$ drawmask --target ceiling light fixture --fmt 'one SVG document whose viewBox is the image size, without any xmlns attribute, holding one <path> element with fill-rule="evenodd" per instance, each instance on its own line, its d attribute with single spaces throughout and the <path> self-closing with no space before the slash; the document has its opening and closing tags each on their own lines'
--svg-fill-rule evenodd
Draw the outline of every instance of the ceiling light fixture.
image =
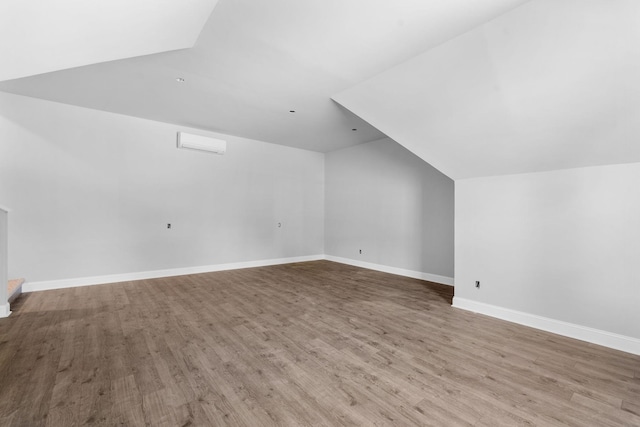
<svg viewBox="0 0 640 427">
<path fill-rule="evenodd" d="M 294 113 L 297 111 L 293 110 L 289 110 L 290 113 Z"/>
<path fill-rule="evenodd" d="M 180 83 L 184 83 L 185 81 L 185 79 L 180 77 L 176 78 L 176 81 Z"/>
<path fill-rule="evenodd" d="M 352 128 L 352 131 L 357 131 L 357 129 L 356 128 Z"/>
</svg>

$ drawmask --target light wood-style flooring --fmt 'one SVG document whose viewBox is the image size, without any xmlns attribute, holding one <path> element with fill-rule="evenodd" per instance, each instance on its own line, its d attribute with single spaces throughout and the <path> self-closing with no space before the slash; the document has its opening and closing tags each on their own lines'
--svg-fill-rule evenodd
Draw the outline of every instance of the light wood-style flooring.
<svg viewBox="0 0 640 427">
<path fill-rule="evenodd" d="M 452 287 L 322 261 L 23 294 L 12 304 L 13 315 L 0 321 L 0 426 L 357 426 L 445 426 L 464 425 L 487 426 L 549 425 L 592 426 L 640 426 L 640 357 L 451 308 Z"/>
<path fill-rule="evenodd" d="M 24 282 L 24 279 L 20 278 L 21 279 L 11 279 L 8 281 L 7 288 L 7 292 L 8 300 L 9 302 L 13 302 L 18 295 L 21 290 L 21 286 Z"/>
</svg>

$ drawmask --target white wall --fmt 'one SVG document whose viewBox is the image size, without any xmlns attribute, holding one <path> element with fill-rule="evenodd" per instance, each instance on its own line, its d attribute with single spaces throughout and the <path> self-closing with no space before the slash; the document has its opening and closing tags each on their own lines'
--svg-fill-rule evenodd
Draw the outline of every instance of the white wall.
<svg viewBox="0 0 640 427">
<path fill-rule="evenodd" d="M 456 181 L 456 196 L 455 304 L 459 299 L 481 303 L 633 338 L 640 339 L 640 163 L 606 166 Z M 625 349 L 635 352 L 640 351 L 640 341 L 635 340 Z M 480 290 L 474 287 L 476 279 L 481 281 Z"/>
<path fill-rule="evenodd" d="M 326 226 L 325 249 L 327 255 L 450 278 L 453 278 L 453 250 L 454 186 L 451 180 L 389 138 L 325 154 L 325 166 L 326 188 Z"/>
<path fill-rule="evenodd" d="M 8 290 L 7 286 L 8 280 L 8 258 L 7 254 L 8 246 L 8 211 L 0 205 L 0 317 L 5 317 L 9 315 Z"/>
<path fill-rule="evenodd" d="M 176 148 L 176 132 L 185 129 L 172 125 L 8 94 L 0 93 L 0 204 L 12 207 L 9 274 L 32 282 L 247 261 L 322 254 L 324 233 L 324 158 L 322 154 L 220 134 L 210 134 L 228 140 L 228 153 L 222 156 Z M 276 222 L 281 222 L 285 225 L 278 230 Z"/>
</svg>

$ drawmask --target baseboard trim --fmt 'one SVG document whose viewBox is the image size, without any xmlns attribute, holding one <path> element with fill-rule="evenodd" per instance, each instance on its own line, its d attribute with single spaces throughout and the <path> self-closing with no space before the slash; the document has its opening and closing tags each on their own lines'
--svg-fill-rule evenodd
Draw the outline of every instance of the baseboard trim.
<svg viewBox="0 0 640 427">
<path fill-rule="evenodd" d="M 454 285 L 454 278 L 427 273 L 404 269 L 378 264 L 361 261 L 345 258 L 328 255 L 325 255 L 325 259 L 331 261 L 354 266 L 372 270 L 408 277 L 419 279 L 441 284 L 452 286 Z"/>
<path fill-rule="evenodd" d="M 461 309 L 493 317 L 568 337 L 611 348 L 633 354 L 640 355 L 640 340 L 635 338 L 553 319 L 492 305 L 454 296 L 452 306 Z"/>
<path fill-rule="evenodd" d="M 307 256 L 273 259 L 221 264 L 149 271 L 118 274 L 46 281 L 28 282 L 23 283 L 22 288 L 23 293 L 112 283 L 195 274 L 238 269 L 267 266 L 309 261 L 326 260 L 382 272 L 453 286 L 453 278 L 449 277 L 409 270 L 329 255 L 314 255 Z"/>
<path fill-rule="evenodd" d="M 311 256 L 306 256 L 252 261 L 200 266 L 169 269 L 109 275 L 77 278 L 47 281 L 29 282 L 25 282 L 22 286 L 22 293 L 68 288 L 121 282 L 150 279 L 187 275 L 238 269 L 268 266 L 300 262 L 323 260 L 324 255 L 313 255 Z"/>
<path fill-rule="evenodd" d="M 11 313 L 10 309 L 10 305 L 8 302 L 7 304 L 1 305 L 0 306 L 0 318 L 4 318 L 8 317 Z"/>
</svg>

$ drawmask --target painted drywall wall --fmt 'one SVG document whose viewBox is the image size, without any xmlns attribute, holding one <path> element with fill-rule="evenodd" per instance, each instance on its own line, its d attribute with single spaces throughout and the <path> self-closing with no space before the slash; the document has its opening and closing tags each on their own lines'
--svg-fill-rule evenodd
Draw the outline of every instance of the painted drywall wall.
<svg viewBox="0 0 640 427">
<path fill-rule="evenodd" d="M 456 202 L 455 297 L 478 302 L 634 338 L 640 338 L 640 190 L 640 163 L 622 165 L 602 166 L 549 172 L 481 178 L 456 181 Z M 480 280 L 480 289 L 475 288 L 475 280 Z"/>
<path fill-rule="evenodd" d="M 0 317 L 5 317 L 9 314 L 8 291 L 7 287 L 8 275 L 8 256 L 7 252 L 8 248 L 8 211 L 0 205 Z"/>
<path fill-rule="evenodd" d="M 326 196 L 325 250 L 327 255 L 453 278 L 454 182 L 389 138 L 380 140 L 337 151 L 327 153 L 325 162 Z"/>
<path fill-rule="evenodd" d="M 19 96 L 0 93 L 0 204 L 12 207 L 9 274 L 32 282 L 258 260 L 322 254 L 324 234 L 324 156 L 318 153 L 220 134 L 209 134 L 228 141 L 227 153 L 223 155 L 176 149 L 176 131 L 204 133 L 167 124 Z"/>
</svg>

